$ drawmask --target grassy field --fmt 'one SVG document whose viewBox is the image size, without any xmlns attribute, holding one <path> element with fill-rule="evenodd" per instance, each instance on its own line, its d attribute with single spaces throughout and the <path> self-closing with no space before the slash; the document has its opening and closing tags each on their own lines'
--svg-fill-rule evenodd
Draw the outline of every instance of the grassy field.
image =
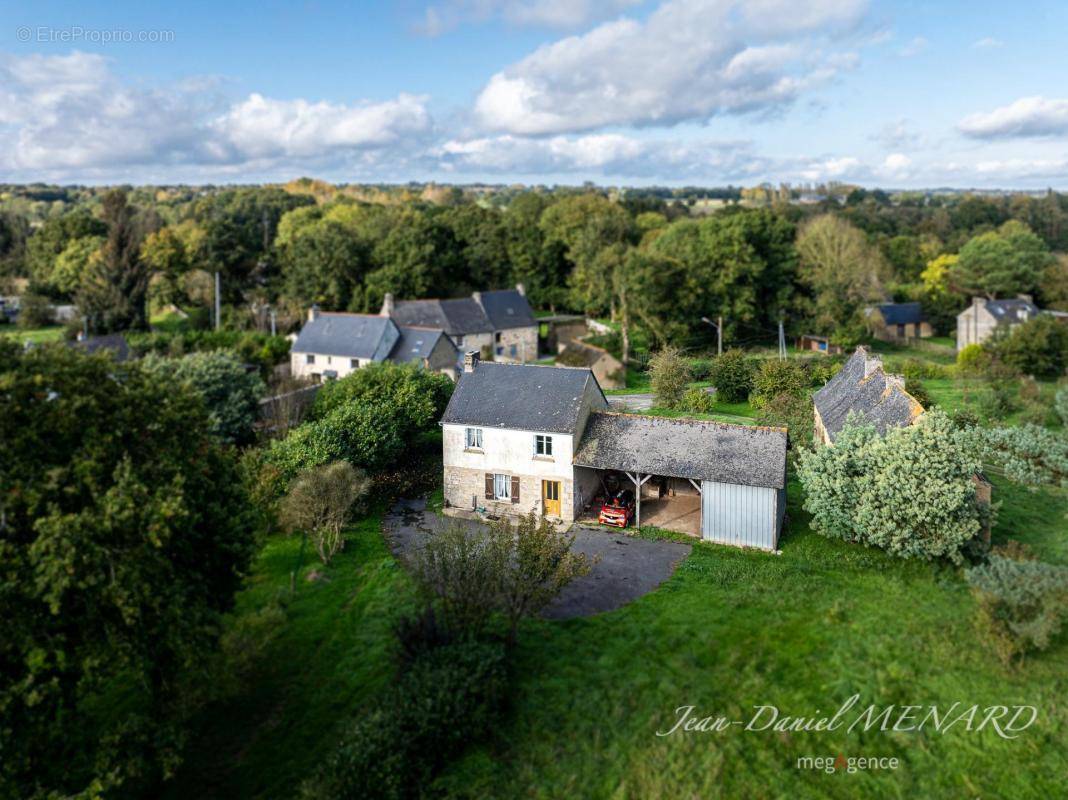
<svg viewBox="0 0 1068 800">
<path fill-rule="evenodd" d="M 334 746 L 339 726 L 354 715 L 362 703 L 382 689 L 392 675 L 392 621 L 411 603 L 411 584 L 388 551 L 380 532 L 381 514 L 375 513 L 349 531 L 346 548 L 325 569 L 309 547 L 294 599 L 289 596 L 289 576 L 298 558 L 299 538 L 271 537 L 258 557 L 246 589 L 239 596 L 231 624 L 250 621 L 264 609 L 280 603 L 286 614 L 258 662 L 258 667 L 231 697 L 208 708 L 199 721 L 185 765 L 163 795 L 169 798 L 291 798 L 299 784 Z M 304 579 L 314 569 L 323 575 L 313 583 Z"/>
<path fill-rule="evenodd" d="M 24 329 L 11 325 L 0 326 L 0 336 L 5 336 L 13 338 L 21 343 L 27 341 L 37 344 L 62 341 L 64 329 L 63 325 L 54 325 L 37 328 Z"/>
</svg>

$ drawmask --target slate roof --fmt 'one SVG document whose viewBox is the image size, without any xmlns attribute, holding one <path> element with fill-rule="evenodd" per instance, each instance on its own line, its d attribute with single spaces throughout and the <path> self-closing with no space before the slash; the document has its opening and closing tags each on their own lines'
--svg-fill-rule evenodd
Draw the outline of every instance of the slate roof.
<svg viewBox="0 0 1068 800">
<path fill-rule="evenodd" d="M 1014 322 L 1021 321 L 1020 312 L 1025 314 L 1027 319 L 1037 316 L 1040 312 L 1039 308 L 1032 302 L 1021 298 L 1014 299 L 986 300 L 986 309 L 994 316 L 998 323 L 1004 322 Z"/>
<path fill-rule="evenodd" d="M 879 311 L 886 325 L 911 324 L 920 324 L 923 320 L 922 305 L 918 302 L 909 302 L 907 303 L 892 303 L 880 304 L 874 307 Z"/>
<path fill-rule="evenodd" d="M 450 401 L 441 420 L 441 424 L 454 424 L 555 433 L 575 434 L 584 394 L 591 385 L 604 401 L 603 394 L 591 371 L 583 368 L 575 368 L 481 362 L 470 372 L 461 372 Z"/>
<path fill-rule="evenodd" d="M 429 358 L 435 347 L 445 334 L 440 328 L 398 327 L 400 335 L 389 355 L 389 360 L 398 363 L 421 362 L 425 359 Z"/>
<path fill-rule="evenodd" d="M 313 353 L 352 358 L 373 359 L 379 354 L 383 342 L 397 326 L 388 318 L 375 315 L 323 312 L 318 318 L 306 321 L 291 348 L 292 352 Z"/>
<path fill-rule="evenodd" d="M 501 330 L 522 327 L 529 327 L 536 324 L 531 307 L 525 296 L 515 289 L 480 292 L 476 296 L 495 330 Z"/>
<path fill-rule="evenodd" d="M 461 336 L 536 325 L 533 313 L 527 300 L 517 289 L 480 292 L 469 298 L 409 300 L 396 302 L 391 317 L 400 325 L 443 329 L 449 336 Z"/>
<path fill-rule="evenodd" d="M 128 343 L 121 334 L 109 334 L 100 336 L 91 337 L 71 343 L 71 345 L 88 353 L 95 353 L 103 351 L 110 351 L 117 362 L 124 362 L 130 358 Z"/>
<path fill-rule="evenodd" d="M 451 336 L 491 332 L 494 328 L 480 305 L 472 297 L 442 300 L 437 299 L 398 301 L 391 316 L 399 325 L 408 326 L 438 328 L 442 329 Z"/>
<path fill-rule="evenodd" d="M 856 411 L 881 434 L 891 427 L 904 427 L 911 424 L 923 411 L 923 406 L 904 390 L 902 377 L 885 374 L 880 358 L 870 355 L 865 347 L 859 347 L 837 374 L 813 395 L 814 403 L 829 437 L 833 441 L 844 426 L 850 412 Z"/>
<path fill-rule="evenodd" d="M 590 414 L 584 435 L 574 457 L 576 465 L 736 484 L 781 489 L 785 483 L 787 433 L 785 428 L 738 425 L 708 421 L 601 412 Z"/>
</svg>

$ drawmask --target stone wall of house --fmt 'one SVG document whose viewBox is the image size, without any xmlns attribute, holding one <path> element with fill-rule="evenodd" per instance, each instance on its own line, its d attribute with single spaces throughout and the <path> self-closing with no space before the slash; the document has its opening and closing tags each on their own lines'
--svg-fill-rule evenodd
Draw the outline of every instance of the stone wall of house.
<svg viewBox="0 0 1068 800">
<path fill-rule="evenodd" d="M 980 344 L 992 336 L 997 326 L 996 318 L 981 305 L 974 303 L 957 316 L 957 349 L 959 350 L 970 344 Z"/>
<path fill-rule="evenodd" d="M 537 326 L 516 328 L 497 331 L 494 337 L 493 361 L 501 362 L 518 362 L 522 363 L 537 360 L 538 354 L 538 331 Z"/>
<path fill-rule="evenodd" d="M 444 471 L 444 497 L 446 506 L 467 510 L 484 509 L 490 514 L 504 516 L 513 516 L 532 512 L 543 513 L 542 496 L 542 476 L 519 475 L 519 503 L 486 499 L 486 470 L 452 466 L 445 466 Z M 561 519 L 569 522 L 574 520 L 574 482 L 570 478 L 559 479 L 560 486 Z M 516 473 L 503 473 L 511 475 Z"/>
<path fill-rule="evenodd" d="M 818 410 L 813 406 L 814 422 L 814 441 L 816 444 L 829 445 L 831 444 L 830 438 L 825 428 Z"/>
<path fill-rule="evenodd" d="M 370 359 L 354 359 L 345 357 L 322 354 L 311 354 L 300 352 L 291 352 L 291 374 L 298 378 L 309 378 L 321 376 L 325 371 L 331 370 L 337 373 L 338 378 L 344 377 L 363 366 L 370 363 Z M 308 363 L 308 355 L 314 356 L 314 363 Z"/>
<path fill-rule="evenodd" d="M 462 336 L 452 337 L 460 353 L 465 353 L 469 351 L 476 351 L 482 356 L 485 347 L 492 347 L 493 341 L 493 333 L 488 333 L 469 334 Z"/>
</svg>

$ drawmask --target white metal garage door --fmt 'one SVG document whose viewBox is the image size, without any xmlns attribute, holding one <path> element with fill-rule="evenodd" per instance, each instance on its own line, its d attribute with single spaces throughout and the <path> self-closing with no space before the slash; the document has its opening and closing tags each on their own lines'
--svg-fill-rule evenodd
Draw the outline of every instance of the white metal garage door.
<svg viewBox="0 0 1068 800">
<path fill-rule="evenodd" d="M 702 536 L 705 540 L 738 546 L 752 547 L 773 550 L 775 546 L 775 534 L 778 516 L 776 508 L 777 490 L 768 488 L 702 481 Z"/>
</svg>

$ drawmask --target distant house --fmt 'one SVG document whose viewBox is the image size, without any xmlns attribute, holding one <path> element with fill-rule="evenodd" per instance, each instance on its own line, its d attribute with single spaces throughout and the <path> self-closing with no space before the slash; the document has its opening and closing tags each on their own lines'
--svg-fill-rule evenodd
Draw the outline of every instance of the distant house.
<svg viewBox="0 0 1068 800">
<path fill-rule="evenodd" d="M 828 337 L 819 336 L 808 334 L 803 334 L 797 339 L 796 346 L 798 350 L 809 352 L 817 352 L 826 355 L 835 355 L 842 354 L 843 350 L 841 346 L 831 343 Z"/>
<path fill-rule="evenodd" d="M 480 362 L 476 352 L 465 354 L 464 368 L 441 422 L 443 433 L 444 495 L 447 512 L 501 515 L 534 512 L 570 523 L 592 507 L 594 518 L 605 493 L 629 487 L 635 495 L 637 520 L 717 542 L 775 550 L 785 511 L 786 429 L 611 413 L 602 390 L 590 369 Z"/>
<path fill-rule="evenodd" d="M 990 338 L 999 329 L 1008 330 L 1033 318 L 1042 313 L 1029 295 L 1021 295 L 1014 299 L 991 300 L 981 297 L 973 297 L 972 303 L 957 316 L 957 350 L 971 344 L 981 344 Z"/>
<path fill-rule="evenodd" d="M 912 424 L 924 411 L 923 406 L 904 389 L 904 377 L 886 373 L 879 357 L 868 354 L 867 348 L 860 346 L 836 375 L 814 394 L 814 440 L 830 446 L 844 427 L 850 413 L 857 412 L 866 424 L 872 424 L 880 434 L 893 427 L 905 427 Z"/>
<path fill-rule="evenodd" d="M 458 353 L 451 341 L 441 330 L 397 325 L 393 320 L 379 315 L 344 313 L 326 313 L 313 306 L 305 323 L 292 345 L 290 354 L 292 376 L 319 380 L 323 378 L 340 378 L 370 363 L 389 361 L 397 363 L 416 363 L 430 370 L 444 373 L 456 378 Z"/>
<path fill-rule="evenodd" d="M 602 348 L 576 340 L 569 343 L 560 350 L 556 359 L 557 365 L 587 367 L 593 372 L 600 386 L 605 389 L 620 389 L 626 387 L 626 372 L 621 361 L 606 350 Z"/>
<path fill-rule="evenodd" d="M 483 358 L 506 362 L 524 362 L 538 359 L 538 326 L 521 283 L 515 289 L 475 292 L 468 298 L 408 300 L 395 300 L 391 293 L 386 294 L 379 315 L 390 319 L 400 326 L 411 326 L 443 330 L 457 348 L 463 351 L 477 349 Z"/>
<path fill-rule="evenodd" d="M 865 309 L 865 317 L 872 334 L 878 340 L 890 342 L 902 342 L 911 339 L 931 337 L 934 333 L 931 325 L 925 320 L 921 304 L 917 302 L 907 303 L 887 303 L 871 306 Z"/>
<path fill-rule="evenodd" d="M 85 337 L 80 334 L 76 341 L 69 343 L 72 347 L 91 353 L 109 352 L 117 362 L 122 362 L 129 360 L 131 356 L 128 344 L 123 334 L 112 334 L 89 337 Z"/>
</svg>

